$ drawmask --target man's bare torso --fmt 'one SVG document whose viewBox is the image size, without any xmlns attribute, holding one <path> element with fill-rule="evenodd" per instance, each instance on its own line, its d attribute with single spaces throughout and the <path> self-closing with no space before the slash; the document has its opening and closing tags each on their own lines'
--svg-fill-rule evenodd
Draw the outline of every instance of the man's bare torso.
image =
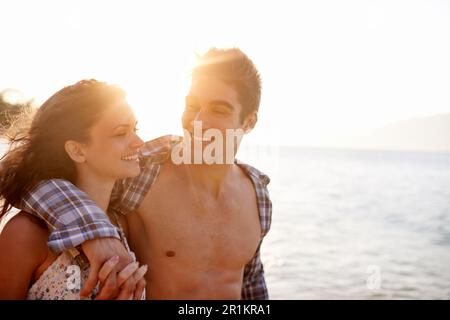
<svg viewBox="0 0 450 320">
<path fill-rule="evenodd" d="M 141 264 L 148 264 L 149 268 L 147 275 L 147 299 L 240 299 L 244 267 L 253 257 L 261 239 L 261 229 L 255 190 L 252 182 L 237 165 L 233 166 L 230 177 L 219 195 L 215 196 L 209 192 L 202 192 L 189 177 L 189 168 L 174 165 L 169 160 L 161 166 L 159 175 L 137 211 L 128 215 L 131 243 Z"/>
</svg>

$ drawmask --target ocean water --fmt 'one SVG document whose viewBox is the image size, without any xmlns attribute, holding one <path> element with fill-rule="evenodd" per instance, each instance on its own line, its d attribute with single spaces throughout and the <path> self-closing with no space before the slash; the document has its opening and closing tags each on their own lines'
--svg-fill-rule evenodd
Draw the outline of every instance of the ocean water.
<svg viewBox="0 0 450 320">
<path fill-rule="evenodd" d="M 430 153 L 382 151 L 362 151 L 300 148 L 293 147 L 251 148 L 247 147 L 240 151 L 240 158 L 259 167 L 271 176 L 269 187 L 273 204 L 273 220 L 270 232 L 264 240 L 261 253 L 271 299 L 450 299 L 450 153 Z"/>
</svg>

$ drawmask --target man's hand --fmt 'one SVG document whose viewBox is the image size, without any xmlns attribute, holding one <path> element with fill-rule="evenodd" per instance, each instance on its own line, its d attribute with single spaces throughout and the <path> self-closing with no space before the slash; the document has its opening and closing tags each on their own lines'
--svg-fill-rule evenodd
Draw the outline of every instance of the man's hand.
<svg viewBox="0 0 450 320">
<path fill-rule="evenodd" d="M 115 238 L 100 238 L 86 241 L 81 245 L 84 253 L 88 259 L 90 264 L 90 269 L 88 278 L 81 291 L 80 296 L 85 297 L 89 295 L 95 287 L 100 279 L 99 278 L 99 273 L 104 263 L 116 256 L 119 256 L 119 261 L 114 265 L 114 260 L 109 263 L 108 267 L 111 268 L 111 274 L 104 279 L 105 281 L 101 289 L 100 295 L 102 299 L 115 299 L 119 291 L 119 287 L 117 284 L 116 274 L 134 261 L 121 242 Z"/>
</svg>

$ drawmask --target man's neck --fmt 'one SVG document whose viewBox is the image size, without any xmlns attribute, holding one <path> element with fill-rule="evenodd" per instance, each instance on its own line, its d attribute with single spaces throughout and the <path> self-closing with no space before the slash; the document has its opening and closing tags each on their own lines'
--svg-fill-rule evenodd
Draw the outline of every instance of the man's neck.
<svg viewBox="0 0 450 320">
<path fill-rule="evenodd" d="M 189 164 L 184 166 L 186 174 L 191 184 L 197 191 L 201 191 L 206 192 L 217 198 L 219 197 L 230 176 L 235 168 L 235 164 L 217 164 L 209 165 L 203 164 L 195 165 Z"/>
</svg>

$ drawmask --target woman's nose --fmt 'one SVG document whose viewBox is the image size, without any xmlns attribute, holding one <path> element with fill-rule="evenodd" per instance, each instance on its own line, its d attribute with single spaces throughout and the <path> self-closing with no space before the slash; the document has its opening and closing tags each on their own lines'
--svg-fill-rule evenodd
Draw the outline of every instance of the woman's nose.
<svg viewBox="0 0 450 320">
<path fill-rule="evenodd" d="M 141 146 L 145 143 L 144 142 L 136 133 L 134 134 L 135 136 L 132 142 L 133 149 L 134 148 L 138 148 L 143 147 Z"/>
</svg>

